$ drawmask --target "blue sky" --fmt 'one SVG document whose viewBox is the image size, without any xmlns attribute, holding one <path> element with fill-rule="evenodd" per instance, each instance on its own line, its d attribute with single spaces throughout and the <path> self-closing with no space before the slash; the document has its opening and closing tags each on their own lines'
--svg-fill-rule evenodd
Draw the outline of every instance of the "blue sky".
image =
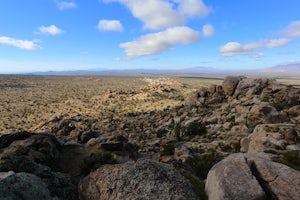
<svg viewBox="0 0 300 200">
<path fill-rule="evenodd" d="M 0 0 L 0 73 L 37 71 L 91 69 L 95 68 L 120 69 L 144 68 L 151 69 L 178 69 L 201 66 L 212 67 L 223 69 L 252 69 L 269 67 L 281 64 L 300 63 L 300 0 L 280 0 L 182 0 L 65 0 Z"/>
</svg>

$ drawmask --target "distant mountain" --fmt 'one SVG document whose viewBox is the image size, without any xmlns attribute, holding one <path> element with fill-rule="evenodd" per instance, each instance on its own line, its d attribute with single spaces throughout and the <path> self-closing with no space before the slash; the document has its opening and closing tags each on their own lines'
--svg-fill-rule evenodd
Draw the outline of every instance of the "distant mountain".
<svg viewBox="0 0 300 200">
<path fill-rule="evenodd" d="M 300 63 L 294 63 L 292 64 L 286 64 L 278 65 L 271 67 L 263 69 L 260 71 L 262 75 L 279 77 L 284 78 L 294 78 L 299 79 L 300 75 Z"/>
<path fill-rule="evenodd" d="M 264 69 L 267 71 L 278 72 L 291 73 L 300 72 L 300 63 L 292 63 L 294 64 L 278 65 L 268 68 Z"/>
</svg>

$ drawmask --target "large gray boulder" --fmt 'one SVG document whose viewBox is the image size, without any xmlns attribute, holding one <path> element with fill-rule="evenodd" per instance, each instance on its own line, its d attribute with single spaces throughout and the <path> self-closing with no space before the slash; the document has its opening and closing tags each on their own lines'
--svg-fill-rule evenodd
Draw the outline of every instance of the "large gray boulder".
<svg viewBox="0 0 300 200">
<path fill-rule="evenodd" d="M 145 200 L 158 199 L 186 199 L 193 200 L 198 198 L 194 192 L 190 183 L 185 180 L 175 168 L 169 165 L 155 161 L 146 159 L 140 159 L 136 161 L 130 161 L 124 164 L 106 165 L 91 173 L 79 183 L 79 196 L 81 200 L 93 199 L 106 200 L 112 200 L 129 199 L 134 200 L 141 199 Z"/>
<path fill-rule="evenodd" d="M 259 180 L 262 186 L 268 195 L 268 199 L 289 200 L 300 200 L 300 172 L 293 169 L 285 165 L 268 160 L 260 158 L 255 158 L 253 162 L 253 173 L 256 174 L 257 179 Z"/>
<path fill-rule="evenodd" d="M 46 184 L 38 177 L 34 175 L 26 173 L 11 173 L 11 174 L 2 180 L 0 182 L 0 199 L 5 200 L 24 199 L 22 200 L 43 199 L 47 200 L 54 199 L 51 196 Z"/>
<path fill-rule="evenodd" d="M 258 200 L 267 198 L 265 194 L 259 183 L 253 175 L 249 167 L 246 159 L 243 154 L 234 154 L 229 156 L 212 167 L 208 174 L 206 183 L 205 187 L 209 200 L 240 200 L 244 199 L 251 200 Z"/>
<path fill-rule="evenodd" d="M 285 165 L 278 163 L 272 161 L 267 154 L 261 153 L 251 153 L 243 154 L 239 153 L 237 154 L 233 154 L 218 163 L 210 170 L 208 174 L 205 188 L 209 199 L 215 200 L 228 199 L 234 200 L 253 199 L 267 199 L 290 200 L 296 200 L 300 199 L 300 172 L 293 169 Z"/>
</svg>

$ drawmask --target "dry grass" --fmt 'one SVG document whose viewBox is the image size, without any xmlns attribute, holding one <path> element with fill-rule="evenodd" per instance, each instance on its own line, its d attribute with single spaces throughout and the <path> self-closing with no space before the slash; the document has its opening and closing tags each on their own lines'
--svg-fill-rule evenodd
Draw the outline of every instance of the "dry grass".
<svg viewBox="0 0 300 200">
<path fill-rule="evenodd" d="M 78 114 L 95 118 L 100 119 L 105 115 L 117 115 L 121 113 L 136 112 L 146 112 L 154 110 L 160 110 L 182 104 L 187 96 L 193 91 L 202 86 L 207 86 L 213 83 L 219 83 L 213 80 L 178 78 L 153 78 L 131 77 L 113 77 L 91 76 L 28 76 L 4 75 L 0 77 L 0 111 L 1 115 L 0 122 L 0 134 L 4 134 L 20 130 L 34 130 L 42 124 L 52 119 L 57 116 L 73 116 Z"/>
</svg>

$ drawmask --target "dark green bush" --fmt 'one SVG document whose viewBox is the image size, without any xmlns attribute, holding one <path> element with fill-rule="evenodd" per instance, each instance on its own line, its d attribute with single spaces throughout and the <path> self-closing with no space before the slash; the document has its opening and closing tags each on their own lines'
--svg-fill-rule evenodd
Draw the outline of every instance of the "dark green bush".
<svg viewBox="0 0 300 200">
<path fill-rule="evenodd" d="M 194 192 L 198 195 L 201 200 L 207 200 L 208 198 L 205 191 L 205 184 L 204 180 L 200 180 L 200 179 L 187 172 L 183 174 L 186 179 L 192 184 Z"/>
<path fill-rule="evenodd" d="M 205 135 L 207 132 L 206 126 L 202 122 L 196 121 L 191 123 L 186 127 L 185 133 L 186 131 L 186 135 L 190 136 L 199 135 Z"/>
<path fill-rule="evenodd" d="M 213 151 L 214 152 L 209 152 L 192 158 L 188 158 L 188 159 L 186 162 L 194 171 L 197 176 L 202 179 L 204 179 L 206 178 L 209 171 L 212 167 L 212 166 L 218 162 L 223 159 L 223 156 L 218 153 Z"/>
<path fill-rule="evenodd" d="M 169 143 L 169 144 L 162 145 L 161 148 L 160 154 L 161 156 L 172 155 L 174 154 L 175 146 L 173 143 Z"/>
<path fill-rule="evenodd" d="M 299 151 L 288 151 L 286 152 L 281 156 L 273 160 L 276 162 L 278 162 L 288 166 L 299 171 L 300 171 L 300 156 L 298 152 Z"/>
<path fill-rule="evenodd" d="M 90 172 L 95 170 L 101 166 L 105 164 L 115 164 L 118 162 L 114 159 L 112 154 L 108 152 L 103 152 L 98 155 L 92 155 L 91 157 L 84 159 L 80 167 L 80 171 L 82 175 L 88 175 Z"/>
</svg>

